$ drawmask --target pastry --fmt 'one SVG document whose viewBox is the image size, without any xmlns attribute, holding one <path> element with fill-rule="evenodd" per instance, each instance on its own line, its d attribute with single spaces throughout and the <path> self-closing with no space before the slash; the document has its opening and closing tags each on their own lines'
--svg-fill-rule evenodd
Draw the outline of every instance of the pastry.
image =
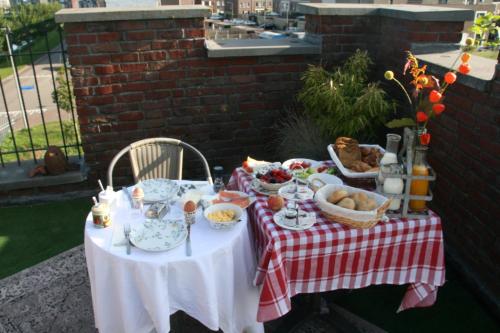
<svg viewBox="0 0 500 333">
<path fill-rule="evenodd" d="M 360 160 L 356 160 L 358 161 L 354 161 L 349 168 L 354 171 L 359 172 L 365 172 L 372 168 L 370 165 Z"/>
<path fill-rule="evenodd" d="M 342 199 L 347 198 L 349 194 L 348 193 L 346 190 L 337 190 L 330 194 L 328 198 L 327 197 L 327 201 L 333 204 L 335 204 L 342 200 Z"/>
<path fill-rule="evenodd" d="M 340 160 L 345 167 L 350 168 L 353 163 L 357 161 L 361 160 L 361 152 L 358 141 L 354 139 L 346 137 L 340 137 L 336 139 L 334 147 L 338 155 Z"/>
<path fill-rule="evenodd" d="M 349 198 L 345 197 L 347 198 L 342 199 L 341 201 L 336 204 L 339 206 L 347 209 L 354 210 L 356 206 L 356 205 L 353 199 Z"/>
</svg>

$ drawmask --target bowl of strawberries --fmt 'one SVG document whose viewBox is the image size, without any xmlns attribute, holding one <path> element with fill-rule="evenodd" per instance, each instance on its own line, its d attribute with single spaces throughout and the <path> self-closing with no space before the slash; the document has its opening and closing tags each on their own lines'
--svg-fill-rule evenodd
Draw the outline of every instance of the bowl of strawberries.
<svg viewBox="0 0 500 333">
<path fill-rule="evenodd" d="M 260 185 L 265 189 L 269 191 L 278 191 L 281 187 L 286 185 L 292 182 L 293 180 L 292 174 L 286 170 L 282 168 L 277 168 L 268 170 L 264 173 L 257 173 L 256 177 Z"/>
</svg>

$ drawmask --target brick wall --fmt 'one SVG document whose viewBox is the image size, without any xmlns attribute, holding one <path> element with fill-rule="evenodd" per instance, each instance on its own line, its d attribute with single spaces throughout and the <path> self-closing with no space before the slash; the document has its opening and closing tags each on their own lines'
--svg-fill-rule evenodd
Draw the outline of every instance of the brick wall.
<svg viewBox="0 0 500 333">
<path fill-rule="evenodd" d="M 438 121 L 434 121 L 430 128 L 432 136 L 430 160 L 438 175 L 436 183 L 433 207 L 443 218 L 445 237 L 448 247 L 454 251 L 465 268 L 472 270 L 480 279 L 479 287 L 484 288 L 497 303 L 500 295 L 500 268 L 498 264 L 500 260 L 500 175 L 500 65 L 497 65 L 497 74 L 488 91 L 482 92 L 458 83 L 450 87 L 447 91 L 445 102 L 447 108 Z M 493 305 L 497 315 L 500 311 L 498 303 Z"/>
<path fill-rule="evenodd" d="M 464 22 L 425 22 L 377 16 L 332 16 L 306 15 L 305 31 L 309 34 L 321 36 L 322 52 L 322 59 L 334 64 L 352 54 L 356 49 L 369 50 L 373 58 L 380 62 L 392 65 L 403 61 L 400 55 L 402 51 L 412 49 L 413 44 L 424 43 L 459 43 Z"/>
<path fill-rule="evenodd" d="M 91 178 L 104 177 L 109 161 L 117 151 L 133 141 L 147 137 L 162 136 L 180 138 L 200 149 L 211 165 L 222 164 L 230 170 L 249 154 L 267 158 L 266 145 L 271 138 L 271 128 L 279 113 L 295 94 L 300 85 L 300 76 L 311 59 L 301 56 L 246 57 L 238 58 L 207 58 L 204 43 L 203 19 L 181 19 L 79 23 L 66 23 L 65 30 L 76 98 L 77 109 L 86 161 L 91 169 Z M 125 161 L 115 174 L 127 177 L 129 170 Z"/>
</svg>

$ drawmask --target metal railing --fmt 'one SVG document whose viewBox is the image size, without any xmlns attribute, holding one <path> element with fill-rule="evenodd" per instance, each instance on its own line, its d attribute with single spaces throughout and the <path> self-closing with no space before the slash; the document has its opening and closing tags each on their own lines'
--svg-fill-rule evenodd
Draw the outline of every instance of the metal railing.
<svg viewBox="0 0 500 333">
<path fill-rule="evenodd" d="M 32 161 L 37 164 L 41 156 L 38 152 L 43 152 L 50 146 L 57 146 L 61 148 L 67 157 L 74 156 L 82 157 L 82 152 L 72 89 L 67 63 L 66 50 L 61 26 L 53 24 L 47 31 L 40 33 L 36 36 L 26 36 L 31 42 L 22 42 L 19 47 L 13 43 L 12 32 L 7 29 L 3 30 L 5 37 L 7 51 L 0 55 L 0 89 L 3 103 L 0 103 L 0 166 L 5 167 L 8 162 L 16 162 L 20 166 L 22 161 Z M 13 72 L 5 75 L 9 68 Z M 17 41 L 21 38 L 16 36 Z"/>
</svg>

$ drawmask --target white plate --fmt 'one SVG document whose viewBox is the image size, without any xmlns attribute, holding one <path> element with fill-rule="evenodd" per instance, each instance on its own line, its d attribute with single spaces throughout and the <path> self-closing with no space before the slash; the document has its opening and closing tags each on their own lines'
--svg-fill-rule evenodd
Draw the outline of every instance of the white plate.
<svg viewBox="0 0 500 333">
<path fill-rule="evenodd" d="M 144 202 L 149 203 L 154 202 L 165 201 L 170 200 L 176 196 L 179 190 L 179 186 L 176 181 L 165 179 L 150 179 L 141 181 L 135 186 L 141 187 L 144 192 Z"/>
<path fill-rule="evenodd" d="M 187 238 L 187 228 L 181 219 L 165 219 L 161 220 L 147 220 L 141 225 L 137 227 L 132 227 L 130 235 L 130 240 L 136 247 L 146 251 L 167 251 L 180 245 Z"/>
<path fill-rule="evenodd" d="M 274 214 L 274 222 L 281 227 L 285 229 L 299 231 L 308 229 L 312 227 L 316 222 L 316 214 L 313 212 L 307 212 L 299 209 L 299 223 L 297 226 L 295 218 L 290 219 L 286 218 L 285 213 L 285 209 L 283 209 L 278 212 Z"/>
<path fill-rule="evenodd" d="M 267 196 L 271 195 L 275 195 L 279 192 L 277 191 L 271 191 L 266 189 L 262 187 L 257 179 L 253 179 L 251 186 L 251 190 L 252 190 L 257 193 L 260 194 Z"/>
<path fill-rule="evenodd" d="M 309 188 L 307 186 L 301 185 L 298 186 L 298 191 L 297 196 L 295 195 L 296 189 L 296 185 L 294 184 L 289 184 L 279 189 L 278 194 L 284 198 L 290 200 L 312 200 L 314 196 L 314 192 Z"/>
<path fill-rule="evenodd" d="M 290 159 L 284 162 L 282 166 L 286 169 L 289 169 L 290 165 L 295 162 L 306 162 L 310 164 L 310 167 L 314 167 L 315 168 L 320 166 L 321 164 L 322 163 L 318 161 L 305 158 L 293 158 L 295 159 Z"/>
<path fill-rule="evenodd" d="M 243 209 L 247 209 L 246 208 L 254 203 L 256 199 L 255 196 L 251 196 L 248 194 L 244 192 L 236 191 L 230 191 L 224 190 L 224 192 L 233 194 L 238 195 L 239 198 L 235 198 L 238 199 L 243 199 L 248 198 L 248 205 L 247 205 L 243 207 L 239 206 Z M 214 203 L 212 199 L 212 204 L 223 203 L 227 203 L 239 205 L 230 200 L 231 198 L 225 198 L 229 199 L 228 201 L 224 201 L 224 199 L 221 199 L 220 194 L 221 193 L 217 194 L 215 200 L 221 200 L 221 202 L 218 202 Z"/>
<path fill-rule="evenodd" d="M 333 161 L 344 176 L 351 178 L 375 178 L 378 176 L 378 172 L 356 172 L 351 170 L 344 167 L 333 148 L 333 144 L 329 144 L 327 149 Z M 386 153 L 384 149 L 378 145 L 364 144 L 359 144 L 359 147 L 376 148 L 380 150 L 382 154 Z"/>
</svg>

